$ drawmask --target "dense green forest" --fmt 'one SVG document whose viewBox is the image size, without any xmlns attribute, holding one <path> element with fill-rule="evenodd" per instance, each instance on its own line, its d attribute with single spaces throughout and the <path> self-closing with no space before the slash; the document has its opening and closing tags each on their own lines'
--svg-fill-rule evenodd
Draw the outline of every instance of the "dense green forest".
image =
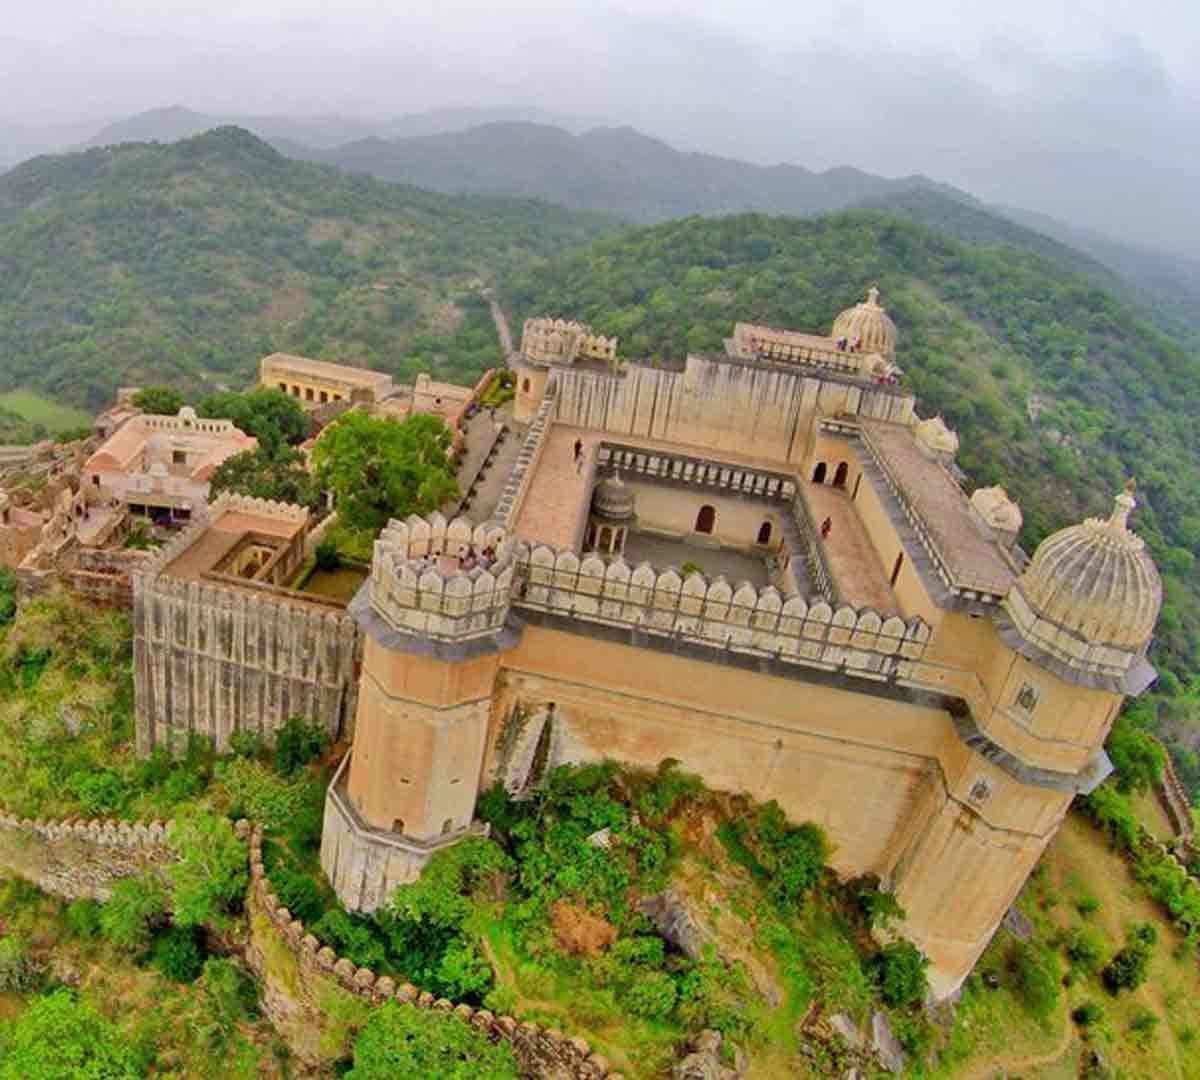
<svg viewBox="0 0 1200 1080">
<path fill-rule="evenodd" d="M 827 330 L 837 311 L 861 299 L 868 284 L 877 283 L 900 332 L 899 359 L 924 414 L 941 412 L 962 437 L 961 464 L 973 485 L 1003 483 L 1025 511 L 1024 543 L 1031 548 L 1050 531 L 1089 514 L 1107 513 L 1110 499 L 1129 475 L 1138 478 L 1141 504 L 1134 520 L 1163 573 L 1167 593 L 1153 655 L 1165 674 L 1159 685 L 1174 695 L 1200 667 L 1200 586 L 1193 571 L 1200 544 L 1200 379 L 1200 358 L 1090 278 L 1028 249 L 999 244 L 968 244 L 881 212 L 853 211 L 812 221 L 751 215 L 713 219 L 694 218 L 608 236 L 507 281 L 507 298 L 517 319 L 537 312 L 589 320 L 600 332 L 620 336 L 623 356 L 678 359 L 688 351 L 718 350 L 736 320 Z"/>
<path fill-rule="evenodd" d="M 116 385 L 167 381 L 192 389 L 245 382 L 260 356 L 277 349 L 365 364 L 405 375 L 421 367 L 462 378 L 478 370 L 477 355 L 457 356 L 455 339 L 469 301 L 481 286 L 565 246 L 588 239 L 611 222 L 529 201 L 447 197 L 289 160 L 240 128 L 224 128 L 172 145 L 132 144 L 33 160 L 0 177 L 0 387 L 35 387 L 58 399 L 92 407 L 108 402 Z"/>
</svg>

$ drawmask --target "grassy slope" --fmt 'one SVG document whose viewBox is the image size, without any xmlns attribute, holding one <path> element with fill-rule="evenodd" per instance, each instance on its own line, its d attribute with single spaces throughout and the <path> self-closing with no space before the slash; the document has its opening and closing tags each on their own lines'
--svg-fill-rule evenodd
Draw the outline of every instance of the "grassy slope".
<svg viewBox="0 0 1200 1080">
<path fill-rule="evenodd" d="M 94 407 L 108 399 L 115 386 L 156 380 L 190 384 L 247 378 L 260 356 L 275 348 L 365 362 L 400 373 L 405 352 L 420 352 L 436 367 L 462 315 L 455 301 L 489 279 L 597 232 L 607 221 L 531 202 L 454 198 L 342 174 L 330 168 L 288 160 L 244 131 L 227 127 L 171 146 L 134 144 L 30 161 L 0 178 L 0 386 L 33 386 L 61 400 Z"/>
</svg>

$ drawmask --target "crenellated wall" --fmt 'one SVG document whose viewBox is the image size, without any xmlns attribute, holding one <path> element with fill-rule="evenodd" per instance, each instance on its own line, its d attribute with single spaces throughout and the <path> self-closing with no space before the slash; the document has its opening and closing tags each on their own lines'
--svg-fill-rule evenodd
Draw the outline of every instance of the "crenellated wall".
<svg viewBox="0 0 1200 1080">
<path fill-rule="evenodd" d="M 515 603 L 518 608 L 531 608 L 583 620 L 630 627 L 657 636 L 877 678 L 907 674 L 912 662 L 922 658 L 931 629 L 920 619 L 883 618 L 871 609 L 857 610 L 847 605 L 835 608 L 823 600 L 812 602 L 799 595 L 786 598 L 771 585 L 758 590 L 747 582 L 735 587 L 721 577 L 711 580 L 696 572 L 684 578 L 674 568 L 659 572 L 646 563 L 632 568 L 619 558 L 608 563 L 596 556 L 579 557 L 572 551 L 555 551 L 540 544 L 530 549 L 521 544 L 516 555 L 520 582 Z"/>
<path fill-rule="evenodd" d="M 168 823 L 134 824 L 109 820 L 31 820 L 0 813 L 0 868 L 32 882 L 49 894 L 69 900 L 85 898 L 107 901 L 116 882 L 170 862 L 174 856 L 167 844 Z"/>
</svg>

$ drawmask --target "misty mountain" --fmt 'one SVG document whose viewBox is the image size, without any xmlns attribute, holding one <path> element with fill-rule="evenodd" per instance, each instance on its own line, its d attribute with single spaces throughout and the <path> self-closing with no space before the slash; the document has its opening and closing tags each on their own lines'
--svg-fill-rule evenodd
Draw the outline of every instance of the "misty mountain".
<svg viewBox="0 0 1200 1080">
<path fill-rule="evenodd" d="M 119 120 L 104 127 L 84 143 L 84 147 L 100 147 L 132 142 L 157 142 L 168 143 L 189 138 L 222 126 L 238 126 L 262 138 L 274 138 L 318 148 L 335 146 L 378 133 L 375 126 L 360 120 L 337 116 L 317 117 L 212 115 L 196 112 L 182 106 L 170 106 L 150 110 Z"/>
<path fill-rule="evenodd" d="M 0 177 L 0 389 L 25 386 L 92 408 L 110 399 L 115 386 L 164 381 L 190 388 L 246 382 L 261 356 L 276 349 L 337 358 L 411 376 L 414 368 L 467 377 L 478 374 L 477 343 L 460 341 L 465 307 L 478 304 L 480 286 L 613 226 L 612 221 L 539 203 L 444 196 L 289 159 L 243 129 L 222 128 L 172 144 L 134 143 L 30 160 Z M 495 337 L 484 304 L 485 336 L 495 358 Z"/>
<path fill-rule="evenodd" d="M 509 195 L 542 198 L 573 209 L 602 211 L 644 224 L 695 214 L 713 215 L 751 210 L 802 215 L 819 213 L 896 191 L 939 186 L 921 176 L 892 181 L 847 167 L 817 173 L 795 165 L 759 166 L 710 154 L 683 152 L 629 127 L 595 128 L 577 135 L 552 125 L 529 123 L 488 123 L 464 131 L 406 138 L 370 138 L 309 155 L 313 159 L 389 180 L 454 194 Z"/>
</svg>

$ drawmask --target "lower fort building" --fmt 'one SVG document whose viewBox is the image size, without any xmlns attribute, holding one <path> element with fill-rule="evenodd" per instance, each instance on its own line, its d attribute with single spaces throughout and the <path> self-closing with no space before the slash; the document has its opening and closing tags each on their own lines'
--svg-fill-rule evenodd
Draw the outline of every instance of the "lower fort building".
<svg viewBox="0 0 1200 1080">
<path fill-rule="evenodd" d="M 206 667 L 209 693 L 226 693 L 222 733 L 242 724 L 232 688 L 264 657 L 292 674 L 253 681 L 280 718 L 279 694 L 342 714 L 324 721 L 353 739 L 327 795 L 321 863 L 347 908 L 371 911 L 400 883 L 415 879 L 433 852 L 473 832 L 477 796 L 495 782 L 521 794 L 557 764 L 612 759 L 650 769 L 671 758 L 715 788 L 778 802 L 793 821 L 817 821 L 830 837 L 839 874 L 877 873 L 907 912 L 902 931 L 929 956 L 935 994 L 950 994 L 971 969 L 1078 794 L 1092 790 L 1111 770 L 1102 745 L 1124 696 L 1144 691 L 1155 675 L 1145 656 L 1161 602 L 1161 581 L 1141 541 L 1128 528 L 1134 492 L 1120 492 L 1109 512 L 1049 536 L 1030 559 L 1015 545 L 1021 513 L 999 487 L 964 492 L 954 461 L 958 438 L 937 418 L 921 420 L 899 382 L 895 328 L 872 292 L 821 336 L 740 324 L 721 355 L 691 355 L 675 369 L 619 361 L 614 342 L 577 323 L 531 319 L 513 358 L 522 448 L 486 521 L 434 516 L 392 522 L 376 541 L 370 574 L 345 612 L 279 616 L 280 590 L 251 584 L 272 621 L 271 644 L 199 664 L 187 611 L 220 634 L 219 618 L 196 614 L 205 603 L 220 610 L 222 563 L 171 556 L 192 581 L 174 582 L 169 561 L 136 585 L 139 662 L 174 632 L 173 671 Z M 149 717 L 138 694 L 143 745 L 200 716 L 165 704 L 171 670 L 161 672 Z M 278 653 L 284 632 L 325 659 L 292 665 Z M 225 537 L 212 551 L 237 553 L 247 541 Z"/>
</svg>

